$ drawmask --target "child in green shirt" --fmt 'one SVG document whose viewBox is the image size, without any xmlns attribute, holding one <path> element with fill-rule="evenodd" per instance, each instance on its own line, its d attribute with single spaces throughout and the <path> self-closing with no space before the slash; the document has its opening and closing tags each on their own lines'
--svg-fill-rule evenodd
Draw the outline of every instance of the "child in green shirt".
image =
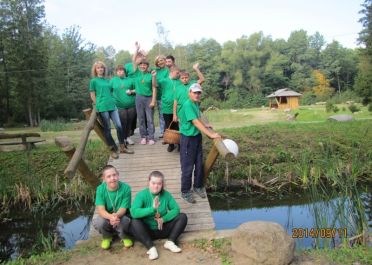
<svg viewBox="0 0 372 265">
<path fill-rule="evenodd" d="M 97 187 L 95 203 L 98 216 L 93 219 L 93 226 L 102 234 L 103 238 L 101 245 L 102 249 L 109 249 L 114 234 L 117 233 L 122 240 L 125 247 L 131 247 L 133 244 L 132 240 L 128 237 L 128 232 L 130 223 L 130 219 L 127 215 L 130 207 L 131 207 L 131 189 L 129 185 L 123 182 L 119 181 L 119 174 L 115 167 L 106 164 L 102 171 L 102 178 L 103 182 Z"/>
<path fill-rule="evenodd" d="M 180 209 L 177 203 L 170 193 L 164 189 L 164 175 L 158 171 L 152 171 L 149 176 L 149 187 L 137 193 L 131 208 L 132 219 L 131 228 L 131 232 L 135 238 L 143 244 L 148 250 L 149 260 L 158 259 L 158 253 L 153 243 L 153 239 L 168 238 L 164 245 L 165 248 L 175 253 L 181 252 L 181 250 L 175 243 L 178 238 L 184 230 L 187 224 L 187 217 L 185 213 L 180 213 Z"/>
</svg>

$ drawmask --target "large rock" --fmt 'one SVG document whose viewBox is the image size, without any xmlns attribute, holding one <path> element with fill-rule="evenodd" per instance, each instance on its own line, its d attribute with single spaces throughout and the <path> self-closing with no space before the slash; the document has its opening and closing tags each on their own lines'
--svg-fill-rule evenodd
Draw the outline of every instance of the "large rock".
<svg viewBox="0 0 372 265">
<path fill-rule="evenodd" d="M 354 117 L 350 115 L 345 114 L 342 114 L 338 115 L 334 115 L 329 117 L 328 119 L 332 121 L 338 121 L 342 122 L 355 120 L 354 119 Z"/>
<path fill-rule="evenodd" d="M 236 229 L 232 237 L 232 245 L 234 264 L 237 265 L 282 265 L 287 265 L 292 261 L 294 254 L 295 243 L 293 238 L 288 235 L 281 225 L 271 222 L 253 221 L 255 222 L 248 222 L 241 225 Z"/>
</svg>

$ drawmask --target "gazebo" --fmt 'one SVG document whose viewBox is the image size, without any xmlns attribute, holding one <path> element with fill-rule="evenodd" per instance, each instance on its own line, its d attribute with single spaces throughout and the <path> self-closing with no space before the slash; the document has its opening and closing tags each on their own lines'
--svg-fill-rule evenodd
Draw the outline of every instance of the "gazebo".
<svg viewBox="0 0 372 265">
<path fill-rule="evenodd" d="M 289 108 L 291 109 L 295 109 L 299 107 L 299 97 L 303 95 L 288 88 L 284 88 L 278 90 L 271 94 L 266 97 L 269 98 L 269 108 L 285 109 Z"/>
</svg>

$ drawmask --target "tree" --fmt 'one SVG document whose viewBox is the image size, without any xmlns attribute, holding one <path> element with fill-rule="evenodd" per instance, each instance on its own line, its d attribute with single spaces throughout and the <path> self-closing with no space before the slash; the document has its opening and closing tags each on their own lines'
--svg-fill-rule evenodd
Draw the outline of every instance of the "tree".
<svg viewBox="0 0 372 265">
<path fill-rule="evenodd" d="M 359 70 L 358 74 L 354 88 L 357 93 L 362 97 L 362 103 L 366 105 L 372 102 L 372 78 L 371 74 L 372 70 L 372 0 L 366 0 L 363 5 L 363 9 L 359 12 L 364 15 L 360 20 L 363 26 L 363 30 L 359 34 L 359 42 L 365 45 L 365 48 L 360 49 L 359 56 L 360 60 L 359 67 L 358 65 Z"/>
</svg>

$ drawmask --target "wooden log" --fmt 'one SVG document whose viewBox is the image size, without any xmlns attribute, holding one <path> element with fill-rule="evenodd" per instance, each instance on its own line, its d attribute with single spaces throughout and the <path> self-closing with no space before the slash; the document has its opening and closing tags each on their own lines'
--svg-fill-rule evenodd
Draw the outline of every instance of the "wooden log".
<svg viewBox="0 0 372 265">
<path fill-rule="evenodd" d="M 90 132 L 94 127 L 94 124 L 96 120 L 96 115 L 95 106 L 90 116 L 90 118 L 83 131 L 80 140 L 79 145 L 77 149 L 74 153 L 67 167 L 64 172 L 67 176 L 71 177 L 75 174 L 78 164 L 82 159 L 82 158 L 85 148 Z"/>
<path fill-rule="evenodd" d="M 92 173 L 83 159 L 81 159 L 78 164 L 78 169 L 81 174 L 88 184 L 89 184 L 94 188 L 96 188 L 100 183 L 99 179 Z M 72 144 L 70 139 L 66 136 L 60 136 L 55 138 L 55 141 L 56 145 L 60 147 L 70 159 L 72 158 L 75 152 L 75 148 Z"/>
<path fill-rule="evenodd" d="M 96 117 L 93 128 L 95 132 L 104 143 L 105 143 L 107 147 L 108 145 L 104 136 L 103 126 L 102 125 L 99 121 L 97 115 L 96 116 Z M 89 121 L 94 109 L 94 113 L 96 113 L 96 111 L 95 106 L 93 110 L 89 108 L 88 109 L 84 109 L 83 112 L 85 116 L 86 120 L 88 120 Z"/>
<path fill-rule="evenodd" d="M 206 180 L 209 175 L 210 172 L 214 164 L 218 157 L 219 153 L 215 145 L 212 145 L 212 147 L 209 153 L 208 154 L 204 164 L 204 183 L 206 183 Z"/>
</svg>

